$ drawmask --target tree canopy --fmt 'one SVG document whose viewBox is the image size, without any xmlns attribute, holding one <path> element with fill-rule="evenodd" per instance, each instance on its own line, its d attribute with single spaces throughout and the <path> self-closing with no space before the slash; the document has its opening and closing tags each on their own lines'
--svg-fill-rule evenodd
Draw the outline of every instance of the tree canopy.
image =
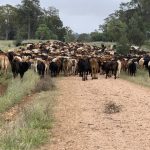
<svg viewBox="0 0 150 150">
<path fill-rule="evenodd" d="M 0 39 L 4 39 L 8 40 L 21 38 L 19 39 L 32 39 L 37 38 L 41 39 L 42 38 L 46 39 L 48 38 L 52 38 L 60 40 L 64 40 L 66 33 L 65 27 L 63 27 L 63 23 L 59 16 L 59 10 L 54 7 L 50 6 L 46 9 L 41 8 L 39 0 L 22 0 L 20 5 L 15 6 L 15 7 L 10 5 L 0 6 Z M 42 32 L 44 32 L 43 38 L 42 36 Z"/>
</svg>

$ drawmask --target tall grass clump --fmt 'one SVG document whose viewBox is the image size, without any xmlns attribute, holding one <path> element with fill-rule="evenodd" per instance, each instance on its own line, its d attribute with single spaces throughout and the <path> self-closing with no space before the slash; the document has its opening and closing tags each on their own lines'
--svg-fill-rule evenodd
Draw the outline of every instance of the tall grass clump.
<svg viewBox="0 0 150 150">
<path fill-rule="evenodd" d="M 46 91 L 55 89 L 55 85 L 53 80 L 52 80 L 50 76 L 45 76 L 45 77 L 38 81 L 37 83 L 34 91 L 37 92 Z"/>
<path fill-rule="evenodd" d="M 39 79 L 38 75 L 37 75 L 32 71 L 31 70 L 27 72 L 24 77 L 22 81 L 18 76 L 18 78 L 10 80 L 9 84 L 8 82 L 8 87 L 5 93 L 1 98 L 0 96 L 0 112 L 3 112 L 16 104 L 20 102 L 25 95 L 30 94 L 32 90 L 33 90 Z"/>
<path fill-rule="evenodd" d="M 150 87 L 150 80 L 149 75 L 147 70 L 143 69 L 139 69 L 137 72 L 135 77 L 132 77 L 127 74 L 128 73 L 122 73 L 121 77 L 124 79 L 128 80 L 129 81 L 137 84 L 140 85 L 148 87 Z"/>
<path fill-rule="evenodd" d="M 45 92 L 40 93 L 35 97 L 33 102 L 29 106 L 24 109 L 18 120 L 16 120 L 14 124 L 10 124 L 5 127 L 3 132 L 1 133 L 0 144 L 0 149 L 3 150 L 11 149 L 12 150 L 30 150 L 34 148 L 38 147 L 42 144 L 46 143 L 47 142 L 50 135 L 49 133 L 52 126 L 53 117 L 52 116 L 52 111 L 53 101 L 55 97 L 55 93 L 54 91 L 50 92 L 49 91 Z"/>
<path fill-rule="evenodd" d="M 2 51 L 6 51 L 10 49 L 10 48 L 14 48 L 16 46 L 12 43 L 15 41 L 11 40 L 0 40 L 0 48 Z"/>
</svg>

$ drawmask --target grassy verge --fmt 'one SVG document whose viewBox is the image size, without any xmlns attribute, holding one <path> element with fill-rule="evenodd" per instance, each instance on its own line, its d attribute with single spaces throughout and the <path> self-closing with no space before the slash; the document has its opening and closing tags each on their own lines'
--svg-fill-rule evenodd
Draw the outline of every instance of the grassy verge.
<svg viewBox="0 0 150 150">
<path fill-rule="evenodd" d="M 43 80 L 38 83 L 44 82 L 41 87 L 40 93 L 35 95 L 34 100 L 23 109 L 21 113 L 18 117 L 18 119 L 13 122 L 3 125 L 3 127 L 1 131 L 0 140 L 0 149 L 3 150 L 30 150 L 43 144 L 47 142 L 49 138 L 50 134 L 50 130 L 52 126 L 53 119 L 52 112 L 53 103 L 55 98 L 56 93 L 53 82 L 50 79 L 46 78 L 47 82 Z"/>
<path fill-rule="evenodd" d="M 138 70 L 136 76 L 137 77 L 132 77 L 130 76 L 126 73 L 122 73 L 121 78 L 122 76 L 122 78 L 137 84 L 140 85 L 148 87 L 150 87 L 150 79 L 148 73 L 148 71 L 144 70 Z"/>
<path fill-rule="evenodd" d="M 6 51 L 10 49 L 15 47 L 14 42 L 13 40 L 7 40 L 9 41 L 5 40 L 0 40 L 0 49 L 4 51 Z"/>
<path fill-rule="evenodd" d="M 11 79 L 9 80 L 8 87 L 5 93 L 1 98 L 0 96 L 0 111 L 1 113 L 5 111 L 16 104 L 20 102 L 24 96 L 31 93 L 31 90 L 33 90 L 35 86 L 39 79 L 38 75 L 37 75 L 33 72 L 32 71 L 28 71 L 25 75 L 23 81 L 21 81 L 19 77 L 16 79 Z"/>
</svg>

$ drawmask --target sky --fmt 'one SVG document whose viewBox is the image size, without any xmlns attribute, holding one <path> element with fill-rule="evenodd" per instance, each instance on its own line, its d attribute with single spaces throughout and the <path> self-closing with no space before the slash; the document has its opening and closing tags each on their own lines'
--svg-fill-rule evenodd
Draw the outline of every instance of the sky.
<svg viewBox="0 0 150 150">
<path fill-rule="evenodd" d="M 46 8 L 50 6 L 54 6 L 55 8 L 59 9 L 59 15 L 62 21 L 64 26 L 69 26 L 74 32 L 79 33 L 89 33 L 94 31 L 94 30 L 99 28 L 99 25 L 104 23 L 104 19 L 108 17 L 108 15 L 112 13 L 119 8 L 120 3 L 123 2 L 127 2 L 131 0 L 40 0 L 41 6 L 42 8 Z M 10 4 L 12 5 L 16 5 L 21 3 L 21 0 L 0 0 L 0 5 Z"/>
</svg>

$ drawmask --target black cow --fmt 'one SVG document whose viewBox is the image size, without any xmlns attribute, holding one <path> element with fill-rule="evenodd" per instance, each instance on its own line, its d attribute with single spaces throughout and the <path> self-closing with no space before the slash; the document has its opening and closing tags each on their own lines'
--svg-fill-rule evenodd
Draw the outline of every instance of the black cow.
<svg viewBox="0 0 150 150">
<path fill-rule="evenodd" d="M 51 77 L 56 77 L 59 71 L 59 67 L 57 63 L 55 62 L 51 62 L 49 66 L 49 69 L 51 73 Z"/>
<path fill-rule="evenodd" d="M 23 78 L 25 72 L 30 68 L 31 64 L 30 62 L 20 62 L 16 60 L 13 60 L 11 64 L 11 65 L 13 76 L 15 79 L 18 75 L 19 74 L 20 74 L 20 78 Z"/>
<path fill-rule="evenodd" d="M 114 79 L 116 79 L 117 72 L 118 68 L 118 64 L 117 61 L 116 61 L 112 60 L 114 61 L 109 61 L 104 63 L 102 67 L 103 71 L 104 69 L 106 74 L 106 80 L 110 73 L 111 73 L 114 75 Z"/>
<path fill-rule="evenodd" d="M 132 75 L 130 76 L 135 76 L 137 69 L 137 68 L 136 64 L 134 60 L 132 60 L 130 64 L 129 62 L 128 69 L 128 74 Z"/>
<path fill-rule="evenodd" d="M 90 63 L 88 59 L 84 58 L 86 59 L 79 59 L 77 66 L 78 66 L 78 70 L 79 74 L 82 78 L 83 81 L 87 80 L 87 76 L 89 72 L 90 74 L 91 70 L 90 67 Z"/>
<path fill-rule="evenodd" d="M 20 78 L 23 78 L 25 72 L 30 68 L 31 64 L 30 62 L 22 62 L 17 59 L 14 59 L 14 55 L 16 55 L 12 52 L 8 52 L 8 54 L 7 55 L 10 62 L 13 75 L 14 79 L 15 78 L 19 75 L 17 74 L 20 74 Z"/>
<path fill-rule="evenodd" d="M 41 78 L 43 78 L 45 73 L 45 66 L 44 62 L 40 61 L 38 61 L 37 66 L 37 71 Z"/>
</svg>

